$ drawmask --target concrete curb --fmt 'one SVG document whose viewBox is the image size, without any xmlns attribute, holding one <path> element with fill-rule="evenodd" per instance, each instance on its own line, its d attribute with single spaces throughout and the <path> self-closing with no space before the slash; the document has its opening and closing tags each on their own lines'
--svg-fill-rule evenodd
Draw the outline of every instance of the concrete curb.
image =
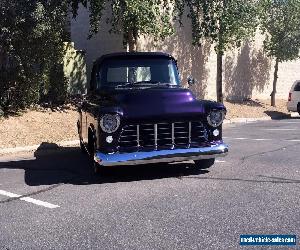
<svg viewBox="0 0 300 250">
<path fill-rule="evenodd" d="M 244 123 L 250 123 L 262 121 L 266 121 L 277 120 L 284 119 L 299 118 L 299 117 L 298 113 L 297 113 L 293 112 L 295 113 L 290 113 L 290 115 L 279 115 L 275 117 L 270 117 L 252 118 L 241 118 L 225 119 L 223 123 L 223 124 L 227 124 Z"/>
<path fill-rule="evenodd" d="M 58 150 L 63 147 L 68 147 L 79 146 L 79 140 L 75 140 L 73 141 L 65 141 L 57 143 L 49 143 L 37 145 L 28 146 L 22 147 L 8 148 L 0 149 L 0 155 L 10 154 L 17 153 L 34 151 L 39 150 Z"/>
<path fill-rule="evenodd" d="M 225 119 L 226 120 L 222 123 L 224 124 L 228 124 L 245 123 L 249 123 L 261 121 L 269 121 L 273 119 L 270 117 L 263 117 L 261 118 L 241 118 Z"/>
</svg>

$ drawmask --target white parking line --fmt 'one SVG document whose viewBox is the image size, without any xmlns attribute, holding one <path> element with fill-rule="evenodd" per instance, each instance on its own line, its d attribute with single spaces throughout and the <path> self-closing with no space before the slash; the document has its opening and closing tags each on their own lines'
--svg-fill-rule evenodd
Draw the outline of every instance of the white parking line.
<svg viewBox="0 0 300 250">
<path fill-rule="evenodd" d="M 259 138 L 239 138 L 223 137 L 224 139 L 229 140 L 242 140 L 257 141 L 278 141 L 293 142 L 300 142 L 300 139 L 275 139 Z"/>
<path fill-rule="evenodd" d="M 279 121 L 276 123 L 285 124 L 300 124 L 300 122 L 296 121 L 295 122 L 289 121 Z"/>
<path fill-rule="evenodd" d="M 6 196 L 13 198 L 22 197 L 19 195 L 15 194 L 2 190 L 0 190 L 0 194 Z"/>
<path fill-rule="evenodd" d="M 243 138 L 237 137 L 239 138 L 227 137 L 223 137 L 223 139 L 227 139 L 238 140 L 252 140 L 249 138 Z"/>
<path fill-rule="evenodd" d="M 24 198 L 19 199 L 25 201 L 41 206 L 45 206 L 44 207 L 52 209 L 60 207 L 58 205 L 50 204 L 52 203 L 45 202 L 38 200 L 28 197 L 24 197 Z"/>
<path fill-rule="evenodd" d="M 269 131 L 295 131 L 299 129 L 295 128 L 285 128 L 287 129 L 283 128 L 281 129 L 264 129 L 262 130 Z"/>
<path fill-rule="evenodd" d="M 46 202 L 35 199 L 28 197 L 22 197 L 24 198 L 20 198 L 20 200 L 28 202 L 41 206 L 52 209 L 60 207 L 61 206 L 56 205 Z M 0 195 L 3 195 L 12 198 L 18 198 L 23 196 L 16 194 L 2 190 L 0 190 Z"/>
<path fill-rule="evenodd" d="M 215 163 L 226 163 L 226 161 L 220 160 L 215 160 Z"/>
<path fill-rule="evenodd" d="M 271 141 L 273 139 L 253 139 L 251 140 L 260 141 Z"/>
</svg>

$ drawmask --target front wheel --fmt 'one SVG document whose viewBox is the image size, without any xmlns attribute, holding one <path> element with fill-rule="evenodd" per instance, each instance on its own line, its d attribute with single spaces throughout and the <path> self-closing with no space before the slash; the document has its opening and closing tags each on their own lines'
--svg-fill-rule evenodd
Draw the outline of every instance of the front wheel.
<svg viewBox="0 0 300 250">
<path fill-rule="evenodd" d="M 80 148 L 82 153 L 85 154 L 86 154 L 86 149 L 82 141 L 81 140 L 80 138 Z"/>
<path fill-rule="evenodd" d="M 101 173 L 102 167 L 93 159 L 92 165 L 93 163 L 92 167 L 93 175 L 99 175 Z"/>
<path fill-rule="evenodd" d="M 101 173 L 101 169 L 102 167 L 96 162 L 94 158 L 95 152 L 95 138 L 92 132 L 90 131 L 88 135 L 88 149 L 90 161 L 90 164 L 92 168 L 92 171 L 93 175 L 99 175 Z"/>
<path fill-rule="evenodd" d="M 195 162 L 195 166 L 199 169 L 207 169 L 214 165 L 215 161 L 215 159 L 213 158 L 211 159 L 197 160 L 193 161 Z"/>
</svg>

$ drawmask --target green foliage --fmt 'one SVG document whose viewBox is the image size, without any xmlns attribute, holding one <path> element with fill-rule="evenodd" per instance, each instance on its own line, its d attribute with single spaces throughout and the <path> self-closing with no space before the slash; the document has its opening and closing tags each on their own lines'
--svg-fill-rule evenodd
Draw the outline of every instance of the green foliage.
<svg viewBox="0 0 300 250">
<path fill-rule="evenodd" d="M 65 29 L 65 21 L 67 8 L 67 4 L 61 1 L 52 0 L 48 1 L 28 0 L 1 0 L 0 5 L 0 101 L 0 105 L 3 110 L 23 108 L 33 103 L 36 103 L 47 97 L 50 88 L 53 84 L 57 84 L 64 81 L 60 74 L 56 74 L 56 78 L 50 77 L 50 73 L 53 67 L 62 66 L 63 60 L 63 42 L 66 38 Z M 52 96 L 52 101 L 56 102 L 56 97 Z M 64 88 L 64 84 L 60 85 Z"/>
<path fill-rule="evenodd" d="M 193 43 L 200 45 L 204 40 L 208 40 L 215 45 L 215 50 L 217 54 L 217 75 L 216 79 L 217 99 L 219 102 L 223 102 L 222 76 L 223 62 L 222 58 L 225 51 L 232 48 L 240 46 L 245 39 L 253 36 L 257 27 L 257 0 L 250 0 L 246 1 L 242 0 L 186 0 L 187 5 L 189 6 L 190 12 L 189 17 L 191 18 L 192 28 Z"/>
<path fill-rule="evenodd" d="M 275 61 L 273 85 L 273 89 L 271 95 L 271 105 L 275 107 L 275 97 L 277 90 L 277 84 L 279 64 L 280 62 L 292 60 L 299 58 L 300 42 L 300 2 L 297 0 L 260 0 L 260 26 L 262 31 L 265 35 L 264 48 L 269 57 L 275 57 Z"/>
<path fill-rule="evenodd" d="M 247 38 L 253 35 L 257 27 L 256 2 L 255 0 L 246 1 L 242 0 L 190 0 L 192 1 L 187 1 L 190 11 L 189 15 L 192 22 L 193 40 L 194 44 L 201 44 L 204 39 L 208 39 L 215 44 L 215 49 L 217 53 L 224 53 L 226 50 L 236 46 L 240 46 L 241 42 Z"/>
<path fill-rule="evenodd" d="M 300 2 L 293 0 L 260 0 L 260 10 L 261 29 L 266 36 L 264 43 L 264 47 L 270 57 L 278 58 L 279 62 L 297 59 L 299 57 L 300 43 Z"/>
<path fill-rule="evenodd" d="M 73 11 L 73 15 L 76 16 L 79 5 L 81 2 L 85 7 L 89 6 L 90 16 L 90 37 L 94 34 L 98 32 L 100 28 L 100 24 L 105 8 L 110 7 L 111 16 L 106 19 L 107 23 L 111 25 L 110 32 L 115 33 L 123 34 L 124 38 L 124 44 L 136 43 L 137 39 L 142 35 L 151 35 L 155 40 L 164 39 L 168 36 L 174 33 L 174 29 L 172 23 L 174 19 L 182 14 L 184 6 L 180 0 L 155 0 L 151 1 L 147 0 L 73 0 L 72 3 Z"/>
</svg>

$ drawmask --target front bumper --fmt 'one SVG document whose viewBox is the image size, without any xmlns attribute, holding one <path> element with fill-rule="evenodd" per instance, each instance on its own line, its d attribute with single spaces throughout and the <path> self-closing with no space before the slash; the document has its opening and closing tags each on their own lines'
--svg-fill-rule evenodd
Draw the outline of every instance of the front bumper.
<svg viewBox="0 0 300 250">
<path fill-rule="evenodd" d="M 177 162 L 189 160 L 194 160 L 209 159 L 213 158 L 226 156 L 228 153 L 228 145 L 222 143 L 220 144 L 208 147 L 196 148 L 179 149 L 161 150 L 146 152 L 120 153 L 106 154 L 99 152 L 95 152 L 94 159 L 99 165 L 104 166 L 129 165 L 135 165 L 153 163 L 158 163 Z"/>
</svg>

